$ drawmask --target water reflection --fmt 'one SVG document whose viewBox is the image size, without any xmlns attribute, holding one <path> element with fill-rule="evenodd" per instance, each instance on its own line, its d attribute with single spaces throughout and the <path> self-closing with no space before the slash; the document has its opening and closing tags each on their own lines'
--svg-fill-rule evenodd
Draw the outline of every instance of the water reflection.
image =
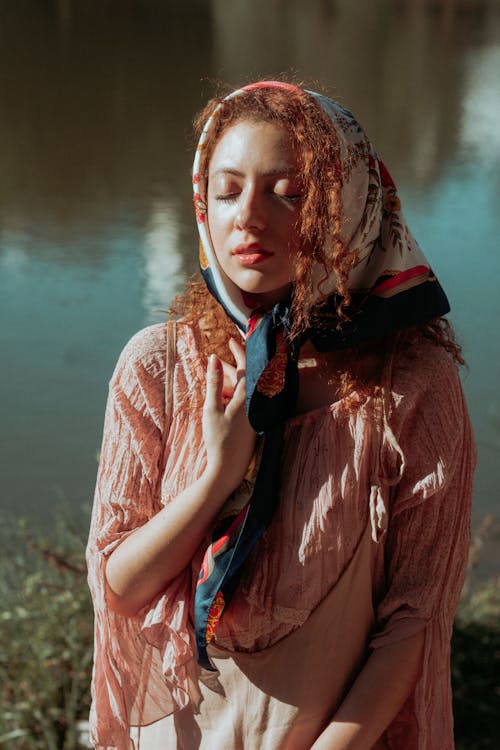
<svg viewBox="0 0 500 750">
<path fill-rule="evenodd" d="M 499 40 L 499 7 L 493 2 L 455 3 L 442 3 L 441 13 L 435 3 L 382 1 L 362 4 L 345 0 L 333 2 L 273 2 L 236 0 L 229 5 L 221 0 L 213 0 L 214 24 L 214 58 L 217 70 L 234 83 L 262 72 L 281 71 L 285 59 L 288 68 L 329 84 L 334 95 L 345 101 L 366 126 L 373 141 L 389 163 L 397 165 L 399 176 L 414 180 L 423 185 L 432 181 L 455 154 L 469 54 L 479 45 L 487 59 L 486 65 L 493 71 L 495 63 L 483 46 L 488 38 Z"/>
<path fill-rule="evenodd" d="M 71 252 L 64 252 L 67 263 L 98 263 L 102 253 L 92 252 L 92 243 L 73 243 L 82 232 L 105 232 L 109 224 L 146 223 L 151 199 L 163 199 L 173 192 L 183 198 L 189 198 L 187 135 L 193 113 L 198 108 L 200 68 L 196 64 L 200 50 L 201 31 L 208 27 L 209 11 L 204 3 L 192 3 L 187 10 L 182 3 L 167 4 L 130 2 L 95 4 L 65 1 L 57 6 L 36 1 L 13 4 L 0 1 L 1 22 L 0 27 L 0 162 L 3 168 L 0 189 L 0 225 L 19 221 L 30 234 L 47 237 L 48 242 L 29 251 L 36 254 L 71 245 Z M 202 57 L 209 66 L 209 39 L 205 34 Z M 190 200 L 183 201 L 190 222 Z M 55 262 L 63 260 L 56 252 Z"/>
<path fill-rule="evenodd" d="M 145 285 L 143 302 L 147 315 L 148 322 L 154 322 L 165 319 L 165 301 L 172 299 L 181 286 L 185 277 L 183 273 L 183 261 L 179 242 L 180 238 L 176 207 L 170 202 L 158 201 L 151 206 L 151 214 L 145 230 L 143 248 L 144 260 Z"/>
<path fill-rule="evenodd" d="M 453 320 L 463 338 L 472 375 L 465 383 L 481 450 L 477 488 L 477 515 L 496 506 L 498 485 L 500 342 L 491 338 L 491 323 L 500 317 L 498 290 L 500 271 L 498 199 L 500 175 L 500 8 L 496 0 L 377 0 L 252 0 L 127 0 L 90 3 L 86 0 L 0 2 L 0 341 L 6 364 L 0 372 L 0 387 L 6 396 L 2 424 L 1 470 L 7 506 L 44 516 L 59 492 L 74 504 L 87 501 L 92 492 L 107 381 L 121 346 L 136 329 L 158 318 L 196 263 L 196 237 L 190 198 L 191 119 L 213 89 L 214 78 L 236 83 L 289 69 L 314 84 L 316 78 L 356 113 L 399 181 L 409 222 L 453 299 Z M 28 471 L 20 466 L 20 456 L 33 456 Z"/>
<path fill-rule="evenodd" d="M 462 106 L 461 139 L 464 150 L 468 153 L 469 157 L 497 167 L 500 159 L 500 43 L 493 43 L 485 48 L 477 50 L 467 61 L 465 93 Z"/>
</svg>

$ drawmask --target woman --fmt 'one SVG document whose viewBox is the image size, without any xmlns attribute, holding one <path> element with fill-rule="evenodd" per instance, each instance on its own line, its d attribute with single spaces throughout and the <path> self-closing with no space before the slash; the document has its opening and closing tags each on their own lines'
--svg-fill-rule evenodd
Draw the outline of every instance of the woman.
<svg viewBox="0 0 500 750">
<path fill-rule="evenodd" d="M 97 748 L 213 748 L 348 750 L 376 748 L 442 750 L 453 747 L 449 666 L 449 637 L 467 560 L 474 448 L 455 363 L 462 361 L 449 325 L 440 317 L 448 311 L 447 299 L 407 227 L 393 181 L 352 114 L 330 100 L 290 84 L 270 81 L 253 84 L 209 103 L 198 119 L 199 142 L 193 176 L 202 275 L 211 295 L 196 281 L 178 303 L 181 321 L 148 328 L 135 336 L 122 353 L 111 383 L 88 553 L 90 584 L 95 603 L 96 631 L 92 723 Z M 246 331 L 245 349 L 238 331 Z"/>
</svg>

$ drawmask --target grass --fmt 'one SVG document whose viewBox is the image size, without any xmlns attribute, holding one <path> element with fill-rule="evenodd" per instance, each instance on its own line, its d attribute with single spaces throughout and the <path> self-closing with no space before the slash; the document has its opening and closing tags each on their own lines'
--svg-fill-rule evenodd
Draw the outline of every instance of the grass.
<svg viewBox="0 0 500 750">
<path fill-rule="evenodd" d="M 92 658 L 92 608 L 86 584 L 83 533 L 64 520 L 50 538 L 34 537 L 24 522 L 1 523 L 0 538 L 3 552 L 0 564 L 0 593 L 2 604 L 0 617 L 0 750 L 74 750 L 78 749 L 77 721 L 89 717 L 89 686 Z M 500 671 L 500 581 L 474 582 L 470 575 L 456 618 L 452 644 L 452 672 L 457 750 L 492 750 L 500 747 L 500 690 L 497 677 Z M 482 538 L 477 535 L 470 554 L 473 564 Z"/>
<path fill-rule="evenodd" d="M 455 730 L 457 750 L 498 750 L 500 746 L 500 721 L 500 587 L 497 582 L 490 582 L 478 586 L 463 601 L 456 616 L 452 644 L 452 675 L 454 703 Z"/>
<path fill-rule="evenodd" d="M 34 539 L 24 524 L 2 524 L 0 535 L 3 551 L 0 569 L 0 595 L 2 603 L 0 624 L 0 747 L 21 750 L 72 750 L 78 748 L 76 721 L 89 715 L 89 682 L 92 660 L 92 608 L 86 584 L 84 561 L 84 545 L 82 536 L 67 523 L 58 532 L 55 539 Z"/>
<path fill-rule="evenodd" d="M 458 750 L 498 750 L 500 746 L 500 577 L 484 581 L 475 579 L 475 570 L 480 562 L 485 542 L 498 537 L 500 528 L 491 516 L 486 516 L 474 535 L 471 546 L 468 575 L 455 620 L 452 644 L 452 676 L 456 745 Z"/>
</svg>

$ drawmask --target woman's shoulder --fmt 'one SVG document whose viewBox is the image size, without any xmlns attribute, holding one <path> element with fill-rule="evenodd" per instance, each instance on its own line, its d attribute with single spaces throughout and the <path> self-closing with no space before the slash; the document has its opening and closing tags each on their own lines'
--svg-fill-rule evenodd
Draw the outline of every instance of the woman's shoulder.
<svg viewBox="0 0 500 750">
<path fill-rule="evenodd" d="M 465 429 L 469 430 L 469 419 L 457 365 L 452 356 L 444 347 L 423 337 L 409 345 L 397 346 L 394 354 L 390 390 L 389 418 L 393 432 L 397 435 L 404 431 L 411 436 L 418 429 L 422 430 L 435 441 L 452 438 Z"/>
<path fill-rule="evenodd" d="M 423 336 L 409 343 L 404 341 L 394 350 L 391 385 L 387 392 L 386 412 L 388 429 L 384 432 L 384 474 L 398 488 L 394 495 L 393 513 L 408 509 L 433 496 L 440 490 L 452 486 L 456 476 L 469 476 L 475 464 L 474 438 L 457 366 L 452 354 L 443 346 Z M 466 497 L 471 488 L 465 478 L 451 499 L 452 504 Z"/>
<path fill-rule="evenodd" d="M 132 335 L 125 345 L 120 355 L 120 359 L 127 363 L 133 363 L 140 361 L 148 360 L 156 354 L 165 350 L 166 342 L 166 323 L 158 323 L 146 327 L 138 331 Z"/>
<path fill-rule="evenodd" d="M 393 391 L 397 394 L 408 397 L 420 397 L 424 394 L 456 395 L 461 389 L 458 367 L 451 354 L 443 346 L 423 336 L 410 343 L 397 343 L 393 353 L 391 378 Z"/>
<path fill-rule="evenodd" d="M 182 321 L 158 323 L 148 326 L 135 333 L 127 342 L 121 352 L 114 373 L 113 380 L 119 379 L 123 374 L 131 371 L 142 374 L 150 378 L 163 378 L 166 367 L 167 346 L 170 326 L 176 342 L 176 359 L 181 361 L 197 359 L 198 351 L 197 338 L 192 326 Z"/>
</svg>

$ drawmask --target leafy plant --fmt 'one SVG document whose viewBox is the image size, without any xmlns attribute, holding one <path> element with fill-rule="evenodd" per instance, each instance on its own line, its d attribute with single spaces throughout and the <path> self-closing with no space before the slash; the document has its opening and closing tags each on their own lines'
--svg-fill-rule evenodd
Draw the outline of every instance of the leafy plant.
<svg viewBox="0 0 500 750">
<path fill-rule="evenodd" d="M 89 689 L 92 659 L 92 607 L 87 587 L 84 559 L 84 533 L 63 518 L 50 538 L 40 535 L 34 538 L 25 522 L 4 522 L 0 524 L 2 555 L 0 562 L 0 595 L 2 603 L 0 614 L 0 750 L 78 750 L 78 722 L 87 719 L 90 705 Z M 457 750 L 491 750 L 500 747 L 500 690 L 497 677 L 500 671 L 500 581 L 474 582 L 470 575 L 455 622 L 452 644 L 452 673 Z M 472 570 L 482 541 L 477 534 L 471 550 Z"/>
<path fill-rule="evenodd" d="M 92 656 L 92 609 L 86 582 L 83 538 L 67 522 L 57 530 L 56 539 L 34 540 L 22 521 L 17 527 L 3 523 L 0 535 L 3 552 L 0 568 L 0 593 L 2 604 L 0 616 L 0 747 L 28 750 L 72 750 L 77 748 L 77 720 L 89 716 L 89 684 Z"/>
<path fill-rule="evenodd" d="M 452 669 L 455 727 L 457 742 L 457 750 L 495 750 L 500 747 L 500 728 L 498 720 L 500 713 L 500 685 L 498 679 L 500 671 L 500 586 L 494 582 L 484 585 L 475 590 L 456 618 L 452 643 Z"/>
<path fill-rule="evenodd" d="M 500 683 L 498 677 L 500 673 L 500 579 L 474 580 L 474 572 L 480 561 L 487 538 L 498 531 L 498 525 L 491 516 L 486 516 L 477 530 L 472 541 L 469 562 L 469 572 L 455 621 L 452 642 L 452 675 L 455 731 L 457 750 L 497 750 L 500 746 Z"/>
</svg>

